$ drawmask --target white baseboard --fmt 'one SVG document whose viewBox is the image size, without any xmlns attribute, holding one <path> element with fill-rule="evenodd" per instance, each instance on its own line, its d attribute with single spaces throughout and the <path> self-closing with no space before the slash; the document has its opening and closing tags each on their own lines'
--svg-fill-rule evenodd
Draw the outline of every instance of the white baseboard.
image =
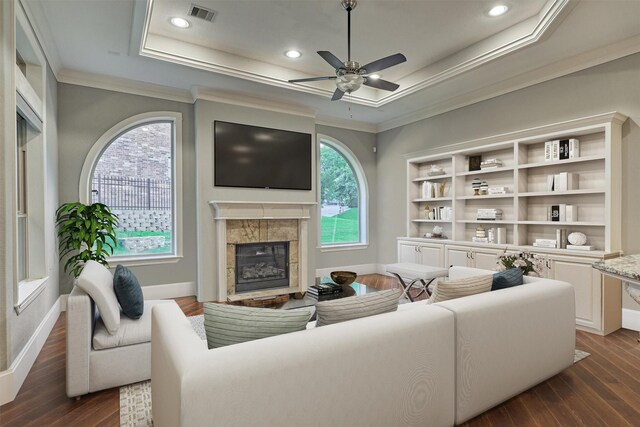
<svg viewBox="0 0 640 427">
<path fill-rule="evenodd" d="M 14 400 L 55 324 L 61 312 L 61 297 L 59 297 L 39 325 L 20 353 L 11 365 L 6 371 L 0 372 L 0 405 L 10 402 Z"/>
<path fill-rule="evenodd" d="M 640 331 L 640 311 L 622 308 L 622 328 L 638 331 Z"/>
<path fill-rule="evenodd" d="M 196 296 L 196 282 L 183 282 L 181 283 L 176 283 L 160 285 L 144 286 L 142 288 L 145 299 L 164 299 L 188 296 Z"/>
<path fill-rule="evenodd" d="M 315 276 L 317 277 L 328 276 L 333 271 L 341 270 L 346 271 L 351 271 L 355 272 L 359 275 L 372 274 L 384 272 L 384 265 L 380 264 L 370 263 L 372 264 L 366 264 L 343 266 L 339 266 L 328 268 L 315 269 Z"/>
</svg>

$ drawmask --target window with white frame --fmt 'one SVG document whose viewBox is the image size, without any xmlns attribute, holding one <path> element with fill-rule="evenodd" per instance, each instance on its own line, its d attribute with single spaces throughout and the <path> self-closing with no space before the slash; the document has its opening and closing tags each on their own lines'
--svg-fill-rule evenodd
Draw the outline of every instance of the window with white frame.
<svg viewBox="0 0 640 427">
<path fill-rule="evenodd" d="M 320 208 L 320 242 L 322 247 L 359 245 L 367 242 L 367 188 L 362 167 L 353 153 L 343 144 L 331 138 L 320 136 L 319 170 L 320 196 L 319 204 Z"/>
<path fill-rule="evenodd" d="M 88 156 L 83 172 L 89 203 L 104 203 L 119 217 L 119 224 L 116 229 L 117 245 L 112 257 L 117 259 L 162 258 L 178 256 L 180 251 L 179 214 L 179 198 L 176 191 L 179 186 L 178 160 L 180 149 L 179 114 L 174 114 L 170 117 L 155 117 L 151 114 L 144 114 L 130 119 L 114 127 L 98 141 Z M 92 166 L 89 174 L 84 174 L 88 164 Z"/>
</svg>

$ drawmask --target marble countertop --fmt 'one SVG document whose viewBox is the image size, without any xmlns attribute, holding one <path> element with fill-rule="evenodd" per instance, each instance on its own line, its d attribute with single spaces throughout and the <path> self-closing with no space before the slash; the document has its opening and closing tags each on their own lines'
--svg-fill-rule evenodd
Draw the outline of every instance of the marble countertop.
<svg viewBox="0 0 640 427">
<path fill-rule="evenodd" d="M 593 267 L 601 272 L 619 276 L 624 279 L 625 278 L 636 282 L 640 282 L 640 254 L 635 254 L 607 260 L 594 262 Z"/>
</svg>

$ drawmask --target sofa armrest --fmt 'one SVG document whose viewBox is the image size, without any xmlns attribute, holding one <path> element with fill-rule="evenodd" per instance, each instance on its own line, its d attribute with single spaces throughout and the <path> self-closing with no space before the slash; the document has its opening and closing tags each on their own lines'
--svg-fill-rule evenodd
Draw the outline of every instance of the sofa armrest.
<svg viewBox="0 0 640 427">
<path fill-rule="evenodd" d="M 67 300 L 66 323 L 66 386 L 67 396 L 72 397 L 89 393 L 90 354 L 92 337 L 95 320 L 95 304 L 88 295 L 78 287 L 74 287 Z"/>
<path fill-rule="evenodd" d="M 463 422 L 555 375 L 573 364 L 575 341 L 575 322 L 574 291 L 572 286 L 566 282 L 544 279 L 512 288 L 479 294 L 434 304 L 450 310 L 454 313 L 456 324 L 456 425 Z"/>
<path fill-rule="evenodd" d="M 181 408 L 183 390 L 182 379 L 193 360 L 197 355 L 207 351 L 207 342 L 199 337 L 182 311 L 177 304 L 159 304 L 152 307 L 151 346 L 151 373 L 152 413 L 155 426 L 180 426 L 180 414 L 187 409 Z"/>
</svg>

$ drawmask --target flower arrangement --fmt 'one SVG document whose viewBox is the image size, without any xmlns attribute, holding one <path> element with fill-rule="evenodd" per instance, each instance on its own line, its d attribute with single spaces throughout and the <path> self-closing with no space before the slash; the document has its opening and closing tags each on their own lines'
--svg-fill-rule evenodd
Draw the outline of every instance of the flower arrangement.
<svg viewBox="0 0 640 427">
<path fill-rule="evenodd" d="M 524 275 L 539 277 L 544 269 L 544 264 L 542 259 L 537 255 L 527 252 L 523 252 L 515 254 L 507 254 L 505 249 L 504 253 L 498 256 L 497 265 L 497 271 L 503 271 L 512 268 L 520 268 L 523 272 Z"/>
</svg>

